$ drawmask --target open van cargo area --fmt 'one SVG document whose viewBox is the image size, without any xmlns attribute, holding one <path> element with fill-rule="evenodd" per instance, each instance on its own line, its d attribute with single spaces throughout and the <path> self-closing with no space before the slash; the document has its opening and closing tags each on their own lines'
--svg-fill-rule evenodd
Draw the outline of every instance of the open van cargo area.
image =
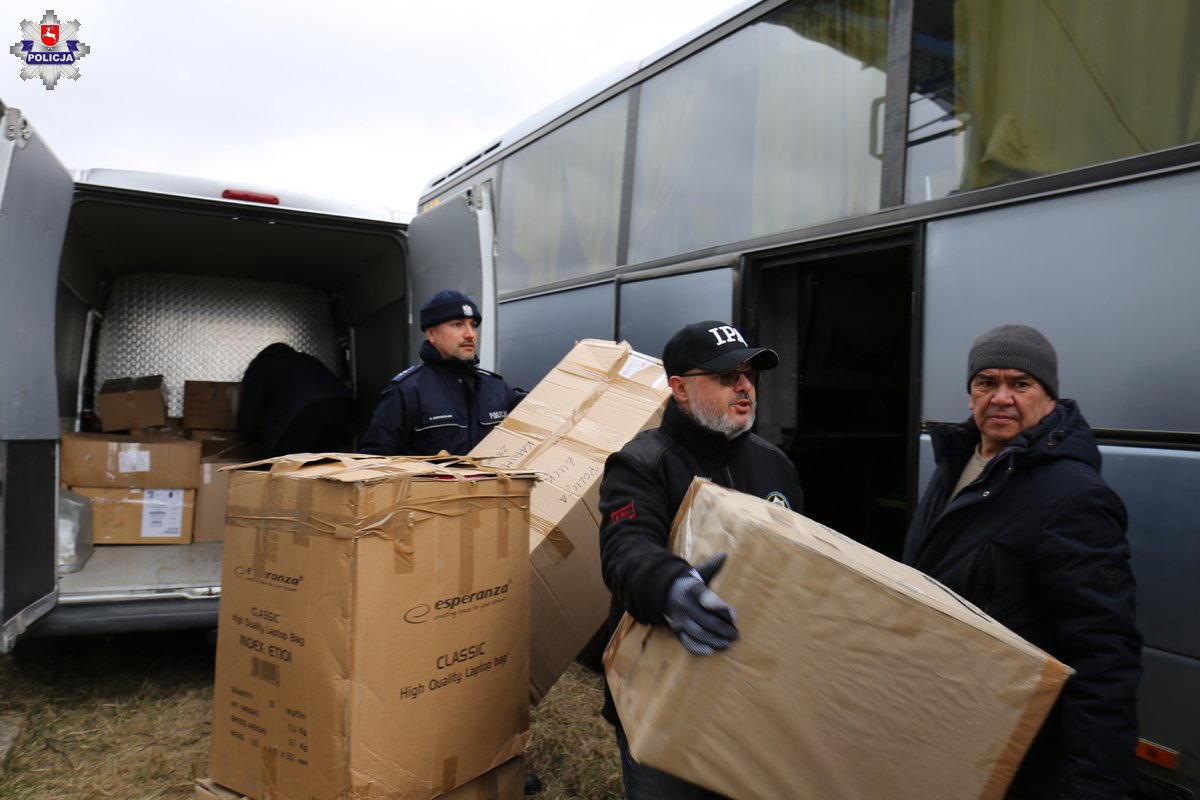
<svg viewBox="0 0 1200 800">
<path fill-rule="evenodd" d="M 60 263 L 55 336 L 58 414 L 61 433 L 98 431 L 96 393 L 106 380 L 162 374 L 168 418 L 182 418 L 185 381 L 238 382 L 253 356 L 276 341 L 318 358 L 351 389 L 355 400 L 355 434 L 362 432 L 387 381 L 405 365 L 408 326 L 404 226 L 397 223 L 245 203 L 183 197 L 77 184 Z M 29 631 L 41 635 L 145 629 L 147 620 L 160 616 L 159 628 L 197 625 L 210 616 L 214 625 L 220 582 L 221 542 L 198 542 L 170 547 L 137 544 L 98 546 L 80 570 L 60 576 L 58 606 Z"/>
</svg>

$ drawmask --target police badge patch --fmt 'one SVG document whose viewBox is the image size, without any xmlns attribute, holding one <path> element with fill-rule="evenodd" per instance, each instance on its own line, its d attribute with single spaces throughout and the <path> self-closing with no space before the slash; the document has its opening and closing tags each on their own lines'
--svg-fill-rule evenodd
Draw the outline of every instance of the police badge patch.
<svg viewBox="0 0 1200 800">
<path fill-rule="evenodd" d="M 39 76 L 47 90 L 53 90 L 60 76 L 78 80 L 81 74 L 76 62 L 91 52 L 91 48 L 77 39 L 76 35 L 81 25 L 76 19 L 62 25 L 52 9 L 47 10 L 39 25 L 23 19 L 20 26 L 25 38 L 10 47 L 10 53 L 24 61 L 20 76 L 24 81 Z"/>
<path fill-rule="evenodd" d="M 783 493 L 776 491 L 772 491 L 764 498 L 769 502 L 781 506 L 790 510 L 790 504 Z"/>
</svg>

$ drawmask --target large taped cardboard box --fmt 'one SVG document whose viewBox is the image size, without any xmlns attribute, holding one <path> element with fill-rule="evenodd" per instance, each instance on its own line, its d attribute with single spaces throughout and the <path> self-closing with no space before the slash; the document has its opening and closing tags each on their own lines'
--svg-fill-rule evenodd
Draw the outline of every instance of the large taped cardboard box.
<svg viewBox="0 0 1200 800">
<path fill-rule="evenodd" d="M 687 653 L 668 628 L 639 625 L 626 615 L 605 652 L 606 674 L 635 759 L 732 797 L 745 798 L 950 798 L 1000 798 L 1071 670 L 924 575 L 788 510 L 698 479 L 678 513 L 672 533 L 673 550 L 694 563 L 725 549 L 730 554 L 711 587 L 737 610 L 740 639 L 728 650 L 704 659 Z"/>
<path fill-rule="evenodd" d="M 102 384 L 97 396 L 97 408 L 103 432 L 116 431 L 163 426 L 167 424 L 166 398 L 163 375 L 137 377 L 126 377 L 107 380 Z"/>
<path fill-rule="evenodd" d="M 440 796 L 438 800 L 520 800 L 524 795 L 524 780 L 526 769 L 522 758 L 516 758 Z M 194 800 L 259 800 L 234 791 L 217 783 L 209 778 L 197 780 L 194 793 Z"/>
<path fill-rule="evenodd" d="M 472 450 L 470 455 L 494 466 L 527 468 L 537 471 L 542 480 L 533 490 L 529 545 L 531 569 L 531 698 L 539 701 L 606 621 L 611 597 L 600 576 L 598 488 L 606 458 L 641 431 L 659 424 L 669 391 L 661 361 L 635 352 L 628 344 L 589 339 L 580 341 L 491 434 Z"/>
<path fill-rule="evenodd" d="M 186 380 L 184 384 L 183 419 L 183 427 L 190 429 L 223 430 L 233 431 L 237 429 L 237 411 L 240 387 L 239 382 L 229 382 Z"/>
<path fill-rule="evenodd" d="M 182 439 L 143 441 L 131 436 L 107 434 L 66 433 L 61 436 L 60 476 L 63 483 L 73 486 L 120 488 L 147 488 L 168 487 L 195 489 L 199 484 L 201 443 Z"/>
<path fill-rule="evenodd" d="M 70 490 L 89 499 L 91 505 L 92 527 L 92 542 L 97 545 L 120 544 L 189 544 L 192 540 L 195 490 L 174 488 L 151 488 L 143 489 L 82 487 L 72 486 Z"/>
<path fill-rule="evenodd" d="M 522 754 L 528 741 L 528 513 L 532 474 L 445 466 L 404 458 L 298 455 L 244 465 L 230 471 L 216 665 L 210 778 L 250 797 L 276 800 L 401 798 L 423 800 L 443 794 Z"/>
</svg>

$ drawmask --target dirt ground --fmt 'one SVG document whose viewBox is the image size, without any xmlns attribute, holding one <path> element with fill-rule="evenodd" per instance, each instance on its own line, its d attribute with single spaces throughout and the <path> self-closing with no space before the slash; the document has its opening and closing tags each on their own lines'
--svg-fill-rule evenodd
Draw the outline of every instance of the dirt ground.
<svg viewBox="0 0 1200 800">
<path fill-rule="evenodd" d="M 0 768 L 0 796 L 9 800 L 191 800 L 195 781 L 208 775 L 214 648 L 203 630 L 104 637 L 21 641 L 14 654 L 0 657 L 0 711 L 23 714 L 22 732 L 7 764 Z M 603 698 L 601 677 L 574 664 L 532 714 L 529 765 L 544 783 L 538 800 L 615 800 L 622 796 L 618 756 L 609 726 L 597 714 Z"/>
</svg>

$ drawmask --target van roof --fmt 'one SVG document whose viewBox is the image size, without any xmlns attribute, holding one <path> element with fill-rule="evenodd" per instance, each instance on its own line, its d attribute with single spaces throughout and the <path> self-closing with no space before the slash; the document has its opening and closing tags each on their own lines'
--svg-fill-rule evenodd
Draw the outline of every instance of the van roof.
<svg viewBox="0 0 1200 800">
<path fill-rule="evenodd" d="M 406 223 L 408 215 L 393 210 L 385 206 L 251 184 L 239 181 L 230 181 L 173 174 L 114 169 L 89 169 L 70 172 L 76 183 L 216 201 L 237 205 L 258 206 L 267 205 L 286 209 L 389 222 Z"/>
</svg>

